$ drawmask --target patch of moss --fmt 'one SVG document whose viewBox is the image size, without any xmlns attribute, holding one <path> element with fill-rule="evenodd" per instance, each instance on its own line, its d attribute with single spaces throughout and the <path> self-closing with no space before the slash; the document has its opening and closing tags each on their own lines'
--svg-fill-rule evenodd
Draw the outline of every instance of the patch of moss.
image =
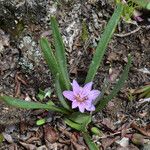
<svg viewBox="0 0 150 150">
<path fill-rule="evenodd" d="M 20 37 L 20 36 L 24 29 L 25 25 L 23 20 L 19 21 L 16 25 L 14 31 L 13 29 L 13 34 L 16 38 Z"/>
<path fill-rule="evenodd" d="M 4 138 L 2 134 L 0 134 L 0 144 L 3 142 Z"/>
<path fill-rule="evenodd" d="M 82 31 L 81 38 L 83 42 L 86 42 L 88 40 L 89 34 L 87 26 L 86 21 L 83 20 L 82 25 Z"/>
</svg>

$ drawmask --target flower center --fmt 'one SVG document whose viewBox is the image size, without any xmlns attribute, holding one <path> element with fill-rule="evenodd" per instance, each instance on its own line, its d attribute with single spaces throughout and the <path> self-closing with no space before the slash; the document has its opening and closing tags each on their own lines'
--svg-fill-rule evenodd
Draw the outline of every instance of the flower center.
<svg viewBox="0 0 150 150">
<path fill-rule="evenodd" d="M 75 98 L 78 102 L 82 102 L 88 99 L 87 97 L 80 98 L 82 97 L 78 94 L 79 95 L 75 96 Z"/>
</svg>

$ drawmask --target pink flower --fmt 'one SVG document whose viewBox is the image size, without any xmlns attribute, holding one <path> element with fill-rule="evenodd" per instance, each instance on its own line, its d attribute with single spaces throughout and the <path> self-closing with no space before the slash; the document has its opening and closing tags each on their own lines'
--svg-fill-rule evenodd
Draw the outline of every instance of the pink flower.
<svg viewBox="0 0 150 150">
<path fill-rule="evenodd" d="M 72 101 L 72 107 L 73 109 L 79 107 L 79 111 L 83 113 L 85 110 L 86 109 L 88 111 L 93 111 L 95 110 L 95 106 L 93 105 L 93 101 L 99 96 L 100 92 L 99 90 L 91 90 L 92 88 L 92 84 L 94 83 L 90 82 L 84 85 L 84 87 L 80 87 L 78 83 L 74 80 L 73 81 L 72 85 L 73 91 L 65 91 L 63 92 L 64 98 L 65 96 L 68 100 Z"/>
<path fill-rule="evenodd" d="M 142 13 L 136 10 L 134 10 L 133 15 L 133 19 L 134 17 L 135 21 L 142 22 L 143 20 L 141 17 Z"/>
</svg>

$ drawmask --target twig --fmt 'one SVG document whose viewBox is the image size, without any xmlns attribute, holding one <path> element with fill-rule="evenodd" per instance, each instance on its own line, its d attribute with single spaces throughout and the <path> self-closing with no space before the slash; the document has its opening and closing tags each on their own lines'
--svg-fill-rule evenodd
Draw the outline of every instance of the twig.
<svg viewBox="0 0 150 150">
<path fill-rule="evenodd" d="M 125 37 L 135 33 L 141 29 L 141 27 L 139 27 L 134 30 L 130 32 L 123 34 L 114 34 L 115 36 L 120 37 Z"/>
</svg>

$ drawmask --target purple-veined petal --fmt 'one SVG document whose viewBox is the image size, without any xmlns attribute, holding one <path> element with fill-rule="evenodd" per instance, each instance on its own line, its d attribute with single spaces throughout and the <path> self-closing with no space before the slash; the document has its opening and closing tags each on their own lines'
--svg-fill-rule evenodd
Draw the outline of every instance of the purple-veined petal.
<svg viewBox="0 0 150 150">
<path fill-rule="evenodd" d="M 91 91 L 93 82 L 88 82 L 90 83 L 85 84 L 83 88 L 83 92 L 88 95 L 89 92 Z"/>
<path fill-rule="evenodd" d="M 78 108 L 78 102 L 77 101 L 73 101 L 72 104 L 72 109 L 76 108 L 77 106 Z"/>
<path fill-rule="evenodd" d="M 93 101 L 92 100 L 88 101 L 90 100 L 86 101 L 85 104 L 84 102 L 86 110 L 89 111 L 94 111 L 95 110 L 95 106 L 93 105 Z"/>
<path fill-rule="evenodd" d="M 95 107 L 92 103 L 91 106 L 87 107 L 86 106 L 86 110 L 91 111 L 95 111 Z"/>
<path fill-rule="evenodd" d="M 72 86 L 74 94 L 78 94 L 80 91 L 80 87 L 78 83 L 74 80 L 73 79 Z"/>
<path fill-rule="evenodd" d="M 71 101 L 74 101 L 74 93 L 71 91 L 63 91 L 63 93 L 64 97 Z"/>
<path fill-rule="evenodd" d="M 100 92 L 99 90 L 93 90 L 89 92 L 88 98 L 92 100 L 94 100 L 99 96 Z"/>
<path fill-rule="evenodd" d="M 79 107 L 79 111 L 83 113 L 84 113 L 85 109 L 84 105 L 81 104 L 77 107 Z"/>
<path fill-rule="evenodd" d="M 85 107 L 90 107 L 92 104 L 93 100 L 89 99 L 85 101 L 84 104 Z"/>
</svg>

